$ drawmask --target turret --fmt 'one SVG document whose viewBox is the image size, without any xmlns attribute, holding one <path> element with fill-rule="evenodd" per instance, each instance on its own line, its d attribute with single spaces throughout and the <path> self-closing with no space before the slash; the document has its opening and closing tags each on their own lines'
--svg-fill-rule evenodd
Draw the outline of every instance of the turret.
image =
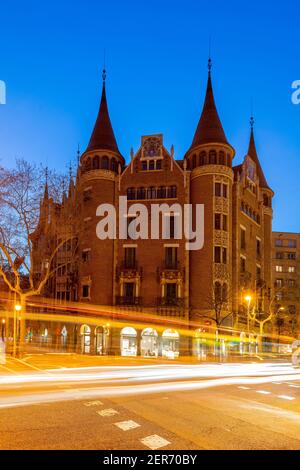
<svg viewBox="0 0 300 470">
<path fill-rule="evenodd" d="M 193 207 L 197 204 L 203 204 L 205 217 L 204 226 L 204 246 L 202 250 L 190 252 L 190 305 L 195 316 L 204 311 L 213 310 L 215 301 L 214 292 L 218 291 L 224 298 L 229 296 L 231 284 L 231 269 L 232 257 L 231 238 L 232 214 L 232 185 L 233 179 L 232 162 L 235 152 L 232 146 L 228 143 L 216 106 L 214 98 L 211 75 L 211 61 L 209 58 L 208 69 L 208 76 L 206 92 L 203 108 L 192 143 L 185 156 L 188 168 L 191 172 L 191 189 L 190 196 Z"/>
</svg>

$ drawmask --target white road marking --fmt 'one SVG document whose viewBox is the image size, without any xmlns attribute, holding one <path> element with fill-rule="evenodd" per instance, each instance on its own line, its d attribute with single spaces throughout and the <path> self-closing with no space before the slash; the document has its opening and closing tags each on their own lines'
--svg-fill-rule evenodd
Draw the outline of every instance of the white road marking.
<svg viewBox="0 0 300 470">
<path fill-rule="evenodd" d="M 97 411 L 97 415 L 98 414 L 103 417 L 107 417 L 117 415 L 115 414 L 119 414 L 119 412 L 118 411 L 111 408 L 107 408 L 109 409 L 100 410 L 102 411 Z"/>
<path fill-rule="evenodd" d="M 95 401 L 91 401 L 84 403 L 84 406 L 88 407 L 93 406 L 100 406 L 104 404 L 101 401 L 97 400 Z"/>
<path fill-rule="evenodd" d="M 298 388 L 300 388 L 300 385 L 289 384 L 289 387 Z"/>
<path fill-rule="evenodd" d="M 124 431 L 127 431 L 131 429 L 136 429 L 134 428 L 140 427 L 140 424 L 139 424 L 132 420 L 127 420 L 129 421 L 125 421 L 114 423 L 114 425 L 118 427 Z"/>
<path fill-rule="evenodd" d="M 296 398 L 291 396 L 285 395 L 278 395 L 278 399 L 279 398 L 287 400 L 293 400 Z"/>
<path fill-rule="evenodd" d="M 251 388 L 249 387 L 244 386 L 240 386 L 237 388 L 244 390 L 248 390 Z"/>
<path fill-rule="evenodd" d="M 272 384 L 280 385 L 283 383 L 281 382 L 272 382 Z"/>
<path fill-rule="evenodd" d="M 272 393 L 271 392 L 263 390 L 256 390 L 257 393 L 268 395 Z"/>
<path fill-rule="evenodd" d="M 155 450 L 168 445 L 171 443 L 158 435 L 154 434 L 146 437 L 140 440 L 144 445 L 152 450 Z"/>
</svg>

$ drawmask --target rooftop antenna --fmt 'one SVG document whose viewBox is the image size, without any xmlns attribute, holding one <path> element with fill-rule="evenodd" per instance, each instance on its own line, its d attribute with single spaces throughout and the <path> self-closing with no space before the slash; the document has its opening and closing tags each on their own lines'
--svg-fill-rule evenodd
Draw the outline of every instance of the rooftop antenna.
<svg viewBox="0 0 300 470">
<path fill-rule="evenodd" d="M 255 119 L 254 121 L 253 110 L 253 98 L 251 98 L 251 109 L 250 124 L 251 129 L 253 132 L 254 125 Z"/>
<path fill-rule="evenodd" d="M 208 71 L 210 75 L 211 72 L 212 65 L 211 52 L 211 36 L 209 36 L 209 51 L 208 66 Z"/>
<path fill-rule="evenodd" d="M 80 160 L 80 145 L 78 142 L 77 153 L 76 151 L 77 155 L 77 162 L 79 166 Z"/>
<path fill-rule="evenodd" d="M 106 51 L 104 47 L 103 63 L 103 67 L 102 76 L 103 84 L 105 84 L 106 78 Z"/>
</svg>

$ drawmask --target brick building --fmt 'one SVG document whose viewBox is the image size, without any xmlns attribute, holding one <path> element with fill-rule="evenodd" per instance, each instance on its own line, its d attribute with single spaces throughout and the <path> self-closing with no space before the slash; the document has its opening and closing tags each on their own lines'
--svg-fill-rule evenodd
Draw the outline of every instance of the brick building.
<svg viewBox="0 0 300 470">
<path fill-rule="evenodd" d="M 274 324 L 274 328 L 281 334 L 296 336 L 299 331 L 300 297 L 300 233 L 273 232 L 272 239 L 272 274 L 274 286 L 274 294 L 276 306 L 278 313 L 278 317 Z"/>
<path fill-rule="evenodd" d="M 256 150 L 252 118 L 248 152 L 240 165 L 234 166 L 235 150 L 226 137 L 216 107 L 212 87 L 210 62 L 203 109 L 190 147 L 180 160 L 174 159 L 174 149 L 166 150 L 162 134 L 142 136 L 140 148 L 135 154 L 132 150 L 130 162 L 126 162 L 119 150 L 109 115 L 106 94 L 106 76 L 104 71 L 100 108 L 88 146 L 81 155 L 75 183 L 71 178 L 69 190 L 60 205 L 49 199 L 47 189 L 41 205 L 40 222 L 33 236 L 35 250 L 34 265 L 37 276 L 44 269 L 54 246 L 66 236 L 73 235 L 74 239 L 59 250 L 56 257 L 56 271 L 47 287 L 47 294 L 59 301 L 70 300 L 134 310 L 138 319 L 141 312 L 152 312 L 160 318 L 178 318 L 188 322 L 201 322 L 205 317 L 207 324 L 224 324 L 235 326 L 245 325 L 245 294 L 250 291 L 254 293 L 258 307 L 262 312 L 267 310 L 271 285 L 272 192 L 267 183 Z M 170 229 L 169 239 L 98 239 L 96 227 L 100 219 L 96 212 L 101 203 L 110 203 L 119 211 L 119 196 L 127 196 L 129 210 L 125 224 L 134 223 L 135 213 L 130 214 L 130 206 L 143 203 L 149 210 L 151 204 L 192 204 L 194 217 L 196 204 L 204 204 L 204 245 L 201 250 L 186 251 L 184 238 L 177 238 L 178 213 L 170 211 L 166 215 Z M 136 354 L 137 347 L 128 330 L 126 337 L 127 353 Z M 178 347 L 178 335 L 176 331 L 169 331 L 170 341 L 165 350 Z M 157 333 L 147 331 L 149 344 L 157 344 Z M 117 219 L 117 229 L 125 222 Z"/>
</svg>

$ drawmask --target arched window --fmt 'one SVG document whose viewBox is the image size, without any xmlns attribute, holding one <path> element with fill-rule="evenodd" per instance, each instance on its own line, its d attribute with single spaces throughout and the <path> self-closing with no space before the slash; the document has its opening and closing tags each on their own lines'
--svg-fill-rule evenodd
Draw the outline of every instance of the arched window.
<svg viewBox="0 0 300 470">
<path fill-rule="evenodd" d="M 93 159 L 93 169 L 99 169 L 99 157 L 97 154 Z"/>
<path fill-rule="evenodd" d="M 177 196 L 177 187 L 173 185 L 173 186 L 170 187 L 170 198 L 176 198 Z"/>
<path fill-rule="evenodd" d="M 269 199 L 267 195 L 265 193 L 263 196 L 263 201 L 264 205 L 268 207 L 269 205 Z"/>
<path fill-rule="evenodd" d="M 134 200 L 135 198 L 135 188 L 131 188 L 133 187 L 127 189 L 127 199 L 130 200 Z"/>
<path fill-rule="evenodd" d="M 89 158 L 87 158 L 85 165 L 85 170 L 88 171 L 91 169 L 91 159 Z"/>
<path fill-rule="evenodd" d="M 146 192 L 144 187 L 141 187 L 137 189 L 137 199 L 145 199 L 145 196 Z"/>
<path fill-rule="evenodd" d="M 109 168 L 109 158 L 107 156 L 103 156 L 101 160 L 101 168 L 104 169 L 108 170 Z"/>
<path fill-rule="evenodd" d="M 197 164 L 196 159 L 196 155 L 193 155 L 192 160 L 192 168 L 196 168 Z"/>
<path fill-rule="evenodd" d="M 216 155 L 216 151 L 212 150 L 209 153 L 209 164 L 216 164 L 217 157 Z"/>
<path fill-rule="evenodd" d="M 214 291 L 215 303 L 219 303 L 221 301 L 222 291 L 221 283 L 217 281 L 214 286 Z"/>
<path fill-rule="evenodd" d="M 117 172 L 117 162 L 115 158 L 112 158 L 111 163 L 111 171 L 116 172 Z"/>
<path fill-rule="evenodd" d="M 225 157 L 225 153 L 222 151 L 220 151 L 219 154 L 219 164 L 225 166 L 226 164 Z"/>
<path fill-rule="evenodd" d="M 205 165 L 206 161 L 206 151 L 205 153 L 204 151 L 200 153 L 199 158 L 199 166 L 201 166 Z"/>
</svg>

